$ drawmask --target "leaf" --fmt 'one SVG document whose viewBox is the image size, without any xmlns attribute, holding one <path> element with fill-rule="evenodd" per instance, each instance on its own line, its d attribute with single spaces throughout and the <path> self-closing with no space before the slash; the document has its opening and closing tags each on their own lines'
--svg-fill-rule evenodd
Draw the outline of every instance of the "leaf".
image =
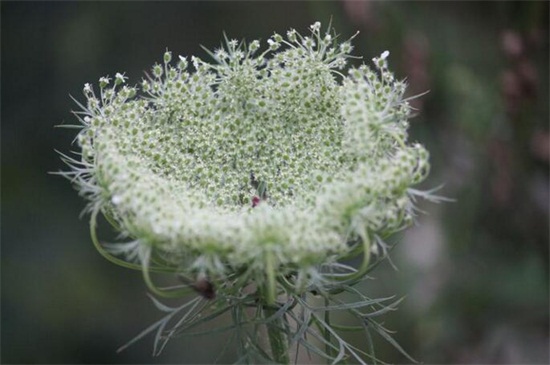
<svg viewBox="0 0 550 365">
<path fill-rule="evenodd" d="M 117 353 L 119 353 L 127 348 L 131 345 L 133 344 L 144 337 L 151 332 L 156 328 L 160 326 L 166 321 L 167 321 L 166 317 L 156 322 L 141 332 L 135 337 L 124 345 L 117 349 Z"/>
<path fill-rule="evenodd" d="M 418 362 L 412 358 L 393 338 L 384 329 L 380 329 L 381 326 L 375 322 L 372 323 L 376 323 L 375 328 L 378 334 L 382 337 L 393 346 L 402 354 L 415 364 Z"/>
</svg>

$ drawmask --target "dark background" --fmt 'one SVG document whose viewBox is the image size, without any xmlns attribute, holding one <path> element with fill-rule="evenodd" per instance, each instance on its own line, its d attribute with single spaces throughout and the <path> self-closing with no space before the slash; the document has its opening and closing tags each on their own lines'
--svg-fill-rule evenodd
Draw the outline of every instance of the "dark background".
<svg viewBox="0 0 550 365">
<path fill-rule="evenodd" d="M 0 2 L 1 18 L 1 361 L 5 363 L 211 363 L 222 346 L 225 337 L 215 336 L 175 339 L 160 357 L 151 357 L 152 337 L 146 338 L 118 355 L 115 350 L 161 316 L 148 298 L 139 273 L 114 266 L 100 257 L 89 239 L 87 217 L 78 218 L 84 204 L 67 181 L 47 173 L 64 169 L 54 149 L 68 152 L 75 131 L 53 127 L 76 121 L 69 111 L 76 108 L 69 95 L 81 100 L 83 83 L 96 83 L 99 77 L 125 71 L 131 83 L 138 83 L 146 70 L 161 58 L 166 48 L 177 54 L 207 56 L 199 46 L 218 47 L 224 30 L 230 37 L 265 40 L 275 31 L 282 33 L 292 27 L 303 33 L 316 19 L 328 24 L 329 19 L 344 39 L 359 31 L 355 53 L 367 60 L 390 49 L 390 66 L 400 78 L 407 77 L 410 93 L 431 92 L 414 103 L 420 114 L 411 121 L 411 139 L 424 142 L 432 153 L 433 170 L 425 188 L 445 184 L 440 192 L 457 202 L 422 206 L 426 211 L 416 226 L 394 240 L 400 242 L 392 258 L 399 272 L 385 264 L 362 290 L 378 295 L 408 296 L 398 311 L 385 316 L 386 325 L 397 331 L 395 336 L 405 349 L 423 363 L 548 363 L 549 257 L 549 161 L 548 88 L 549 72 L 548 2 L 398 2 L 342 1 L 296 2 Z M 377 341 L 378 355 L 385 361 L 403 363 L 407 360 L 382 341 Z M 220 361 L 235 361 L 230 350 Z"/>
</svg>

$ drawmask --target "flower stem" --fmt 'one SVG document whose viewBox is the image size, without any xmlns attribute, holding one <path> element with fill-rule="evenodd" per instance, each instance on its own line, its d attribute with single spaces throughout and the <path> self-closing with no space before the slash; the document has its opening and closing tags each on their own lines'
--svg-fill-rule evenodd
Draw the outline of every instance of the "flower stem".
<svg viewBox="0 0 550 365">
<path fill-rule="evenodd" d="M 267 325 L 268 335 L 274 361 L 280 364 L 288 364 L 289 362 L 288 347 L 286 337 L 283 331 L 284 327 L 284 321 L 282 316 L 277 314 L 276 299 L 277 295 L 276 276 L 272 253 L 268 251 L 265 256 L 266 260 L 265 265 L 267 280 L 265 290 L 265 300 L 266 304 L 264 306 L 265 314 L 265 318 L 275 317 Z"/>
<path fill-rule="evenodd" d="M 274 361 L 279 364 L 289 364 L 288 346 L 285 334 L 282 330 L 284 327 L 284 323 L 282 317 L 279 317 L 267 324 L 267 328 L 269 340 Z M 266 319 L 276 314 L 277 310 L 271 306 L 265 306 L 265 313 Z"/>
<path fill-rule="evenodd" d="M 273 257 L 270 251 L 265 253 L 265 266 L 267 279 L 266 298 L 268 306 L 272 306 L 275 303 L 277 294 L 276 291 L 276 285 L 275 270 L 273 262 Z"/>
<path fill-rule="evenodd" d="M 324 332 L 324 337 L 326 341 L 325 348 L 325 350 L 326 354 L 331 355 L 332 353 L 332 349 L 330 345 L 331 339 L 331 335 L 327 328 Z M 325 317 L 324 319 L 328 327 L 329 325 L 330 327 L 330 311 L 326 310 L 324 315 Z M 330 303 L 328 298 L 326 296 L 324 300 L 325 302 L 325 306 L 328 307 Z"/>
</svg>

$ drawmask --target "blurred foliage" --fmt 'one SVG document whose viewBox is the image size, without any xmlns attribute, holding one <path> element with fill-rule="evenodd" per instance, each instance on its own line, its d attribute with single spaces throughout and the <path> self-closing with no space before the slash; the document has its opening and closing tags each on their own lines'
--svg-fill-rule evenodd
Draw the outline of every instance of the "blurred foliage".
<svg viewBox="0 0 550 365">
<path fill-rule="evenodd" d="M 150 65 L 159 60 L 166 48 L 183 55 L 205 55 L 199 46 L 216 47 L 224 30 L 230 37 L 266 39 L 273 31 L 304 28 L 316 20 L 329 22 L 346 38 L 359 30 L 356 52 L 367 60 L 388 48 L 392 65 L 409 82 L 411 95 L 429 90 L 428 94 L 414 101 L 420 115 L 412 121 L 412 138 L 424 142 L 432 154 L 433 172 L 425 187 L 444 186 L 440 193 L 457 201 L 434 207 L 419 219 L 419 226 L 404 233 L 392 258 L 400 272 L 387 265 L 374 273 L 375 278 L 364 290 L 376 294 L 408 296 L 399 310 L 386 316 L 386 325 L 397 330 L 396 339 L 417 359 L 425 363 L 548 363 L 549 231 L 549 73 L 548 2 L 506 1 L 482 2 L 378 2 L 345 0 L 316 2 L 1 2 L 1 169 L 1 290 L 1 361 L 9 363 L 210 363 L 223 346 L 225 336 L 184 338 L 171 344 L 160 357 L 152 358 L 150 338 L 117 355 L 116 349 L 160 316 L 146 296 L 140 274 L 119 268 L 103 260 L 94 250 L 88 236 L 86 219 L 77 219 L 84 204 L 67 182 L 46 173 L 63 168 L 54 149 L 69 151 L 74 131 L 54 129 L 54 125 L 73 121 L 71 94 L 80 100 L 82 84 L 123 70 L 136 83 Z M 387 361 L 401 363 L 407 360 L 382 341 L 377 341 L 378 356 Z M 233 358 L 230 350 L 219 361 L 230 362 Z"/>
</svg>

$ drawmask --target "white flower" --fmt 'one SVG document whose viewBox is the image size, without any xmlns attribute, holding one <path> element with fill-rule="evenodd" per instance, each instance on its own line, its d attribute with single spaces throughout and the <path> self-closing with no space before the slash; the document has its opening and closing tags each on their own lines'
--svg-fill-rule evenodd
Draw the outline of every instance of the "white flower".
<svg viewBox="0 0 550 365">
<path fill-rule="evenodd" d="M 92 89 L 91 84 L 87 83 L 85 83 L 83 90 L 85 94 L 90 94 L 92 93 Z"/>
<path fill-rule="evenodd" d="M 102 92 L 101 102 L 95 98 L 88 83 L 84 89 L 90 108 L 83 111 L 92 122 L 85 123 L 77 141 L 83 150 L 81 163 L 87 171 L 74 174 L 80 167 L 71 162 L 74 171 L 68 173 L 89 202 L 92 230 L 101 211 L 124 236 L 131 238 L 132 244 L 120 245 L 117 254 L 125 252 L 127 257 L 139 257 L 148 285 L 155 293 L 168 294 L 153 285 L 148 277 L 149 269 L 174 272 L 184 277 L 207 281 L 208 297 L 214 289 L 223 297 L 255 297 L 263 305 L 273 305 L 283 293 L 297 303 L 305 293 L 325 293 L 365 277 L 372 252 L 384 254 L 387 248 L 382 239 L 410 224 L 414 215 L 414 198 L 419 192 L 410 188 L 424 179 L 429 171 L 428 153 L 421 145 L 407 143 L 407 131 L 410 108 L 404 97 L 404 83 L 395 81 L 387 67 L 388 50 L 375 59 L 375 70 L 365 66 L 350 69 L 347 77 L 335 70 L 344 67 L 352 47 L 350 41 L 330 46 L 331 35 L 320 36 L 320 22 L 311 25 L 312 36 L 303 38 L 294 29 L 287 32 L 288 43 L 277 33 L 267 41 L 270 50 L 276 51 L 284 44 L 290 45 L 268 58 L 267 52 L 252 56 L 260 43 L 254 40 L 246 49 L 233 40 L 227 41 L 227 49 L 215 51 L 219 64 L 209 64 L 192 55 L 195 72 L 188 71 L 186 58 L 180 56 L 177 67 L 170 66 L 171 52 L 165 51 L 163 65 L 153 65 L 153 78 L 142 82 L 143 95 L 133 97 L 135 90 L 115 88 L 127 80 L 120 72 L 115 75 L 115 86 Z M 363 256 L 363 264 L 357 269 L 338 263 L 339 259 Z M 103 250 L 96 241 L 101 251 L 112 260 L 121 263 L 121 259 Z M 109 79 L 104 77 L 99 80 L 102 90 L 108 86 Z M 243 289 L 254 283 L 255 293 Z"/>
<path fill-rule="evenodd" d="M 101 88 L 103 88 L 107 86 L 110 82 L 110 78 L 108 77 L 101 77 L 99 80 L 99 84 Z"/>
<path fill-rule="evenodd" d="M 320 22 L 316 22 L 310 26 L 310 28 L 312 31 L 313 32 L 319 32 L 321 25 L 321 23 Z"/>
<path fill-rule="evenodd" d="M 267 40 L 267 42 L 269 46 L 272 51 L 276 50 L 280 47 L 280 43 L 276 41 L 275 40 L 270 38 L 270 39 Z"/>
<path fill-rule="evenodd" d="M 296 42 L 297 38 L 297 33 L 295 29 L 289 29 L 291 30 L 287 31 L 287 38 L 288 38 L 290 42 Z"/>
<path fill-rule="evenodd" d="M 116 85 L 124 84 L 127 78 L 127 77 L 120 73 L 116 73 L 115 76 L 115 81 Z"/>
</svg>

